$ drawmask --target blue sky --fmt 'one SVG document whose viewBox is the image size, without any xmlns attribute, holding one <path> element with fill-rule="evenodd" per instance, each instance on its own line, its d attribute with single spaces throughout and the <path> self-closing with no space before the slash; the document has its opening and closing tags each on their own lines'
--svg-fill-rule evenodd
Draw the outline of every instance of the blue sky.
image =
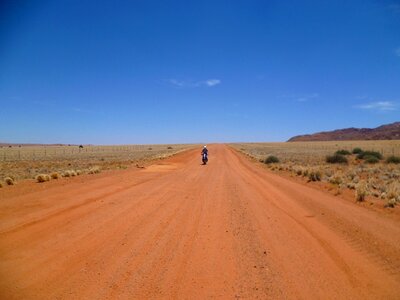
<svg viewBox="0 0 400 300">
<path fill-rule="evenodd" d="M 0 141 L 15 142 L 120 144 L 135 143 L 229 142 L 240 141 L 284 141 L 294 135 L 347 127 L 373 127 L 400 120 L 400 1 L 294 1 L 173 1 L 89 1 L 85 0 L 31 1 L 9 1 L 0 3 Z"/>
</svg>

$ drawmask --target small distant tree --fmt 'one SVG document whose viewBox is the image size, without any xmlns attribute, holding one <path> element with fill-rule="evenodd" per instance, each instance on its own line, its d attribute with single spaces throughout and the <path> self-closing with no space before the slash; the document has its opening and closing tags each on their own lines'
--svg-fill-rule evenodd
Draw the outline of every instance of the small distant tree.
<svg viewBox="0 0 400 300">
<path fill-rule="evenodd" d="M 79 145 L 79 148 L 82 149 L 84 148 L 83 145 Z"/>
<path fill-rule="evenodd" d="M 346 155 L 350 155 L 351 153 L 347 150 L 342 149 L 337 151 L 336 150 L 335 154 Z"/>
<path fill-rule="evenodd" d="M 267 157 L 264 161 L 265 164 L 278 163 L 279 163 L 279 159 L 275 156 L 271 155 Z"/>
<path fill-rule="evenodd" d="M 376 151 L 364 151 L 360 153 L 357 156 L 358 159 L 365 159 L 365 157 L 373 156 L 380 160 L 383 158 L 382 154 Z"/>
<path fill-rule="evenodd" d="M 333 154 L 335 155 L 327 156 L 326 158 L 326 162 L 329 163 L 334 163 L 347 164 L 348 162 L 347 158 L 343 155 L 339 154 Z"/>
<path fill-rule="evenodd" d="M 365 162 L 370 164 L 374 164 L 379 162 L 379 160 L 376 156 L 368 155 L 364 157 Z"/>
<path fill-rule="evenodd" d="M 386 159 L 386 163 L 400 164 L 400 157 L 396 156 L 390 156 Z"/>
<path fill-rule="evenodd" d="M 363 152 L 363 150 L 361 148 L 357 147 L 353 149 L 352 152 L 354 154 L 358 154 Z"/>
</svg>

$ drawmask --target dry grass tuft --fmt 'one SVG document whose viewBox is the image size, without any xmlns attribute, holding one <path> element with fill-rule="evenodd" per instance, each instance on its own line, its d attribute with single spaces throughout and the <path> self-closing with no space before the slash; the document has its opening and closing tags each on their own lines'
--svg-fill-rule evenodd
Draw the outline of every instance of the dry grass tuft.
<svg viewBox="0 0 400 300">
<path fill-rule="evenodd" d="M 88 172 L 88 174 L 96 174 L 101 172 L 101 170 L 99 166 L 95 166 L 91 168 L 90 168 Z"/>
<path fill-rule="evenodd" d="M 309 181 L 321 181 L 321 176 L 322 178 L 321 171 L 318 169 L 314 169 L 316 168 L 312 169 L 308 172 L 308 177 Z"/>
<path fill-rule="evenodd" d="M 62 176 L 57 172 L 54 172 L 50 174 L 51 179 L 58 179 Z"/>
<path fill-rule="evenodd" d="M 4 177 L 4 182 L 8 185 L 14 185 L 16 183 L 14 179 L 11 177 L 6 177 L 5 179 Z"/>
<path fill-rule="evenodd" d="M 73 170 L 66 170 L 65 172 L 64 170 L 63 177 L 73 177 L 77 175 L 75 171 Z"/>
<path fill-rule="evenodd" d="M 343 178 L 343 174 L 340 172 L 336 172 L 329 178 L 329 182 L 335 185 L 339 185 L 343 183 L 344 179 Z"/>
<path fill-rule="evenodd" d="M 389 207 L 394 207 L 397 202 L 400 202 L 400 183 L 398 182 L 393 182 L 387 186 L 386 193 L 386 197 L 387 201 L 386 206 Z"/>
<path fill-rule="evenodd" d="M 47 174 L 40 174 L 36 176 L 36 179 L 38 183 L 47 182 L 45 181 L 50 181 L 50 176 Z"/>
<path fill-rule="evenodd" d="M 0 180 L 0 188 L 4 187 L 3 186 L 3 184 Z"/>
<path fill-rule="evenodd" d="M 356 189 L 356 191 L 355 195 L 356 201 L 360 202 L 364 201 L 368 193 L 368 189 L 367 182 L 365 181 L 361 181 L 357 184 Z"/>
</svg>

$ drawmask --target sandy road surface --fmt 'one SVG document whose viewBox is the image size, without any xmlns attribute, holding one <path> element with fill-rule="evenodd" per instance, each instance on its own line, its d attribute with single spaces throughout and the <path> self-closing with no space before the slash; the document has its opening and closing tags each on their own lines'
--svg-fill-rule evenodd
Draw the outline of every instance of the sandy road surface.
<svg viewBox="0 0 400 300">
<path fill-rule="evenodd" d="M 210 165 L 201 166 L 199 151 L 188 151 L 144 169 L 132 169 L 41 184 L 31 184 L 30 188 L 15 187 L 15 192 L 1 190 L 0 255 L 0 299 L 144 299 L 167 298 L 192 299 L 222 298 L 231 299 L 400 299 L 400 225 L 398 220 L 275 175 L 223 145 L 210 146 Z"/>
</svg>

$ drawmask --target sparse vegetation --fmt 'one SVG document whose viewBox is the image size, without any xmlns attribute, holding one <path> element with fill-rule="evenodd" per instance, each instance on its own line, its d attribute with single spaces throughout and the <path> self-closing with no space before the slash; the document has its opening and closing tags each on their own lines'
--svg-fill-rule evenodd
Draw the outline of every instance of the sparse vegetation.
<svg viewBox="0 0 400 300">
<path fill-rule="evenodd" d="M 50 176 L 47 174 L 40 174 L 36 176 L 36 180 L 38 183 L 47 182 L 45 181 L 50 181 Z"/>
<path fill-rule="evenodd" d="M 395 156 L 394 155 L 387 157 L 386 162 L 387 163 L 396 164 L 400 164 L 400 158 L 399 156 Z"/>
<path fill-rule="evenodd" d="M 329 155 L 326 157 L 326 161 L 327 163 L 336 164 L 347 164 L 348 162 L 347 158 L 344 155 L 338 154 L 337 153 L 333 155 Z"/>
<path fill-rule="evenodd" d="M 0 188 L 4 187 L 3 186 L 3 184 L 0 180 Z"/>
<path fill-rule="evenodd" d="M 278 163 L 279 163 L 279 161 L 278 157 L 271 155 L 267 157 L 264 161 L 265 164 Z"/>
<path fill-rule="evenodd" d="M 199 145 L 192 145 L 177 144 L 173 145 L 130 145 L 108 146 L 101 146 L 83 145 L 83 149 L 75 145 L 70 147 L 66 146 L 46 146 L 0 147 L 0 180 L 7 176 L 12 176 L 16 179 L 32 179 L 38 174 L 50 174 L 54 172 L 59 172 L 61 176 L 66 170 L 82 170 L 85 174 L 94 165 L 99 165 L 102 170 L 113 169 L 117 169 L 122 165 L 129 165 L 170 156 L 183 150 L 195 147 L 199 147 Z M 149 148 L 153 149 L 150 152 Z M 173 149 L 167 149 L 169 147 Z"/>
<path fill-rule="evenodd" d="M 265 143 L 233 144 L 232 146 L 252 157 L 264 162 L 266 155 L 270 155 L 279 156 L 280 163 L 268 165 L 270 169 L 282 172 L 288 172 L 300 177 L 305 178 L 309 182 L 314 180 L 318 181 L 318 176 L 315 178 L 314 171 L 319 170 L 321 175 L 320 181 L 325 183 L 331 185 L 330 189 L 332 193 L 340 194 L 346 189 L 354 191 L 357 201 L 363 201 L 367 200 L 366 194 L 371 195 L 370 201 L 383 201 L 382 204 L 388 207 L 392 207 L 400 202 L 399 196 L 393 197 L 395 188 L 391 185 L 400 181 L 400 164 L 396 163 L 400 157 L 400 141 L 396 140 L 390 141 L 357 141 L 357 147 L 353 146 L 354 141 L 328 142 L 307 142 L 285 143 Z M 333 156 L 332 153 L 341 155 L 337 153 L 337 149 L 353 149 L 351 152 L 357 155 L 342 155 L 347 160 L 348 164 L 332 163 L 327 163 L 326 156 Z M 386 163 L 382 164 L 380 158 L 385 158 Z M 356 157 L 362 152 L 362 160 Z M 368 149 L 368 151 L 362 151 L 363 149 Z M 363 187 L 366 187 L 364 192 Z"/>
</svg>

